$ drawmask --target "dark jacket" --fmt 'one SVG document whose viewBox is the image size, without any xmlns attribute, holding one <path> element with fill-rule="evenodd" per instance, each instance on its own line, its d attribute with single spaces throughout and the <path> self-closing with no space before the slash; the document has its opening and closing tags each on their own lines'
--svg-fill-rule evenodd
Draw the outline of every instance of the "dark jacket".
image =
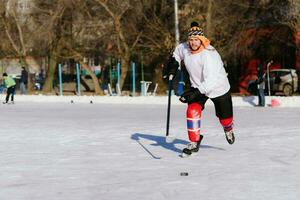
<svg viewBox="0 0 300 200">
<path fill-rule="evenodd" d="M 22 83 L 27 84 L 28 78 L 28 73 L 24 68 L 21 73 L 21 74 L 20 82 L 24 82 Z"/>
</svg>

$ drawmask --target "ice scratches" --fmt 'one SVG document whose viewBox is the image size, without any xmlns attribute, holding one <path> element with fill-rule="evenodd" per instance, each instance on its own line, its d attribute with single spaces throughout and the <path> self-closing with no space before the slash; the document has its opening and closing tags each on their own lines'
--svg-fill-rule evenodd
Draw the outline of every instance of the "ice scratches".
<svg viewBox="0 0 300 200">
<path fill-rule="evenodd" d="M 284 160 L 294 160 L 291 158 L 295 158 L 297 155 L 297 153 L 295 153 L 293 154 L 292 155 L 287 157 L 285 156 L 279 156 L 281 157 L 277 156 L 273 156 L 269 157 L 270 160 L 274 162 L 282 165 L 289 166 L 291 165 L 291 163 Z"/>
<path fill-rule="evenodd" d="M 16 184 L 11 184 L 3 187 L 8 188 L 12 188 L 19 187 L 23 187 L 29 184 L 25 183 L 14 183 Z"/>
<path fill-rule="evenodd" d="M 270 160 L 274 162 L 279 164 L 288 166 L 291 165 L 290 163 L 286 162 L 281 159 L 277 157 L 270 157 Z"/>
</svg>

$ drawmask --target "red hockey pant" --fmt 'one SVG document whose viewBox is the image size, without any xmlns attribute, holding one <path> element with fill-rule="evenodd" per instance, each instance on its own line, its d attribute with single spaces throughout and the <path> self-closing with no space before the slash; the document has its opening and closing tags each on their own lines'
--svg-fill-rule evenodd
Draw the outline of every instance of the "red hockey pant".
<svg viewBox="0 0 300 200">
<path fill-rule="evenodd" d="M 186 115 L 187 123 L 187 127 L 189 139 L 192 143 L 193 142 L 199 141 L 200 137 L 201 118 L 202 112 L 202 107 L 200 103 L 192 103 L 188 105 Z M 233 117 L 223 119 L 219 118 L 220 123 L 226 132 L 232 129 L 233 123 Z"/>
</svg>

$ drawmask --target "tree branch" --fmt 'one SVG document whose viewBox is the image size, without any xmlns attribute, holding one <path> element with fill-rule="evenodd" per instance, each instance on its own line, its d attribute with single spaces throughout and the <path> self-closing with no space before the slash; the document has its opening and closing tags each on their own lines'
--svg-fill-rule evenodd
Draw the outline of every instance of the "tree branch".
<svg viewBox="0 0 300 200">
<path fill-rule="evenodd" d="M 17 53 L 18 54 L 20 54 L 20 50 L 16 43 L 15 42 L 12 38 L 12 37 L 9 30 L 10 30 L 9 25 L 6 21 L 5 18 L 6 17 L 2 15 L 1 18 L 4 25 L 5 31 L 6 34 L 12 46 L 15 50 Z"/>
<path fill-rule="evenodd" d="M 22 29 L 18 21 L 18 19 L 16 15 L 15 10 L 13 10 L 12 13 L 14 19 L 18 30 L 18 33 L 21 46 L 21 56 L 26 56 L 27 50 L 26 52 L 26 47 L 24 42 L 23 33 Z"/>
</svg>

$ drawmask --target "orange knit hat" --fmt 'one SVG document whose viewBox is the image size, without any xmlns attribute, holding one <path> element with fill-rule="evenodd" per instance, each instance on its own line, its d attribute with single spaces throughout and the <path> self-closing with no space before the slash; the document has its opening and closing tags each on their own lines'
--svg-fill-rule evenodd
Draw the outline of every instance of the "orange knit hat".
<svg viewBox="0 0 300 200">
<path fill-rule="evenodd" d="M 201 40 L 204 47 L 206 48 L 210 43 L 210 42 L 204 35 L 204 34 L 203 30 L 202 30 L 197 22 L 192 22 L 191 25 L 191 27 L 188 32 L 188 39 L 193 38 L 191 37 L 196 37 Z"/>
</svg>

